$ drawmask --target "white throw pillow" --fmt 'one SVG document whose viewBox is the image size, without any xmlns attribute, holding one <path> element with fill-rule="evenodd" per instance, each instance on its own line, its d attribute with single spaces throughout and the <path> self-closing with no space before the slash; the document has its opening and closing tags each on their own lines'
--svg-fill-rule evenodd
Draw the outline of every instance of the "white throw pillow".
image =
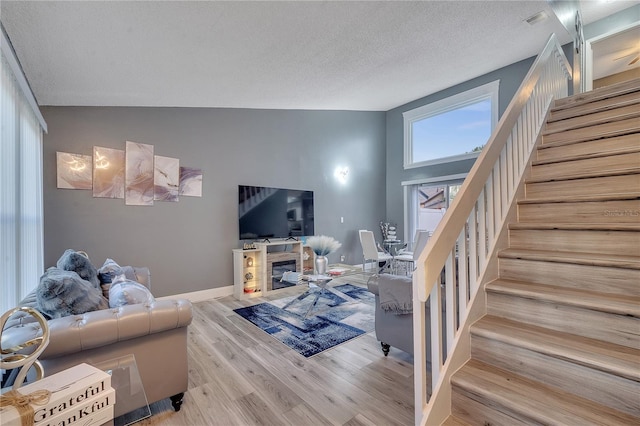
<svg viewBox="0 0 640 426">
<path fill-rule="evenodd" d="M 109 306 L 112 308 L 128 305 L 142 303 L 151 303 L 155 301 L 154 297 L 148 289 L 141 284 L 134 281 L 125 280 L 123 281 L 113 282 L 109 290 Z"/>
</svg>

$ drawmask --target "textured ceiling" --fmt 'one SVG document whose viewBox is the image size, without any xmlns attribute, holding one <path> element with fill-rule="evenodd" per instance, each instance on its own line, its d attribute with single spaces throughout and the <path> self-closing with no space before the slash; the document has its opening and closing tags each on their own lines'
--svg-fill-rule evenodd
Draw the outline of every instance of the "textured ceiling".
<svg viewBox="0 0 640 426">
<path fill-rule="evenodd" d="M 52 1 L 40 2 L 3 0 L 0 4 L 0 16 L 40 105 L 79 105 L 219 107 L 293 109 L 387 110 L 539 53 L 550 32 L 555 32 L 564 44 L 571 39 L 552 13 L 546 1 L 339 1 L 325 2 L 303 1 L 284 2 L 156 1 Z M 534 26 L 522 21 L 543 9 L 552 17 Z M 606 6 L 610 12 L 629 7 L 637 2 L 617 2 Z M 599 13 L 583 9 L 584 22 L 588 23 L 600 17 Z"/>
</svg>

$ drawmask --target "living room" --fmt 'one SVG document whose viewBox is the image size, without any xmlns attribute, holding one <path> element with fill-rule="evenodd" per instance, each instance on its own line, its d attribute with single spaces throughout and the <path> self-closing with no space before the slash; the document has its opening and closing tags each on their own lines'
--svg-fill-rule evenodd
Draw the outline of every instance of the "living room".
<svg viewBox="0 0 640 426">
<path fill-rule="evenodd" d="M 410 234 L 405 234 L 402 182 L 468 172 L 473 160 L 403 170 L 403 134 L 402 113 L 418 107 L 499 79 L 499 114 L 503 112 L 534 58 L 529 57 L 453 86 L 385 110 L 375 111 L 239 108 L 189 108 L 114 106 L 40 106 L 49 129 L 43 143 L 43 183 L 45 226 L 44 266 L 52 265 L 66 248 L 83 249 L 96 259 L 117 258 L 130 264 L 147 265 L 154 273 L 154 294 L 160 296 L 226 289 L 229 295 L 232 282 L 231 249 L 239 247 L 237 224 L 237 185 L 243 184 L 311 190 L 315 192 L 315 232 L 333 236 L 343 244 L 340 252 L 332 255 L 330 262 L 337 263 L 343 255 L 347 264 L 362 263 L 357 229 L 377 229 L 380 221 L 396 222 L 401 239 L 410 240 Z M 91 191 L 57 190 L 55 152 L 64 152 L 91 155 L 94 146 L 123 149 L 127 140 L 153 145 L 156 155 L 178 158 L 181 165 L 201 168 L 203 173 L 202 198 L 182 197 L 178 203 L 157 202 L 150 208 L 131 207 L 118 200 L 93 198 Z M 12 1 L 3 5 L 3 24 L 18 33 L 29 30 L 12 17 Z M 335 167 L 349 167 L 348 181 L 343 185 L 333 178 Z M 341 102 L 349 94 L 335 94 Z M 134 94 L 129 104 L 136 105 Z"/>
<path fill-rule="evenodd" d="M 403 183 L 440 176 L 465 174 L 472 167 L 473 160 L 415 169 L 403 169 L 403 124 L 402 113 L 493 81 L 500 80 L 499 111 L 503 112 L 533 61 L 532 54 L 524 58 L 460 81 L 451 87 L 416 93 L 416 97 L 388 108 L 352 109 L 239 106 L 150 106 L 143 102 L 137 104 L 135 91 L 129 94 L 133 100 L 127 105 L 52 102 L 39 105 L 49 131 L 43 136 L 44 267 L 53 265 L 66 248 L 84 249 L 97 264 L 110 257 L 127 264 L 148 266 L 153 274 L 153 292 L 156 297 L 190 295 L 194 301 L 230 295 L 233 281 L 231 250 L 242 246 L 238 236 L 237 191 L 240 184 L 311 190 L 315 193 L 315 232 L 333 236 L 342 243 L 341 249 L 330 257 L 330 263 L 337 263 L 343 255 L 344 263 L 356 265 L 363 261 L 357 230 L 363 229 L 377 230 L 380 220 L 398 223 L 400 236 L 406 239 Z M 180 159 L 180 164 L 202 169 L 203 175 L 202 197 L 181 197 L 178 203 L 157 202 L 148 207 L 127 206 L 122 200 L 94 198 L 90 191 L 60 189 L 56 187 L 56 152 L 65 152 L 91 155 L 94 146 L 124 149 L 126 140 L 153 145 L 156 154 Z M 17 43 L 26 23 L 14 21 L 20 15 L 3 4 L 2 22 L 12 40 Z M 349 167 L 347 183 L 339 182 L 333 177 L 336 167 Z M 21 58 L 24 67 L 45 73 L 27 59 Z M 348 98 L 352 94 L 347 89 L 333 94 L 337 98 Z M 27 47 L 18 45 L 15 49 L 19 57 Z M 162 93 L 164 86 L 157 86 L 149 91 Z M 268 92 L 265 97 L 276 98 L 279 94 Z M 189 77 L 173 75 L 176 80 Z"/>
</svg>

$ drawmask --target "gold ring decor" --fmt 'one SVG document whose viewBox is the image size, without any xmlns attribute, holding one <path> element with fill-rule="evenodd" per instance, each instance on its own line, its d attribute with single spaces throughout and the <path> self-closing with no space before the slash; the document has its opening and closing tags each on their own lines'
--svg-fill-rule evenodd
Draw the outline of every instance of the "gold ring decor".
<svg viewBox="0 0 640 426">
<path fill-rule="evenodd" d="M 9 349 L 2 351 L 2 356 L 0 359 L 0 369 L 8 370 L 22 367 L 11 389 L 16 390 L 22 385 L 31 366 L 34 364 L 37 372 L 38 379 L 42 378 L 44 374 L 43 366 L 37 360 L 49 343 L 50 336 L 48 322 L 40 312 L 33 308 L 29 307 L 18 307 L 8 311 L 0 317 L 0 336 L 4 330 L 4 327 L 9 318 L 16 312 L 25 312 L 33 316 L 39 322 L 42 332 L 42 336 L 28 341 L 20 345 L 11 348 L 12 354 L 8 353 Z M 20 350 L 39 343 L 39 346 L 29 355 L 14 353 Z"/>
</svg>

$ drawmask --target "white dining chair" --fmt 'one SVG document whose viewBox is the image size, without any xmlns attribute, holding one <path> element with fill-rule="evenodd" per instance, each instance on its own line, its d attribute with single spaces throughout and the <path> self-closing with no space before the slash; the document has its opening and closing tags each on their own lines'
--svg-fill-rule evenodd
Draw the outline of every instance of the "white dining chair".
<svg viewBox="0 0 640 426">
<path fill-rule="evenodd" d="M 394 257 L 394 269 L 397 271 L 399 268 L 399 262 L 404 262 L 405 270 L 407 275 L 411 275 L 415 267 L 415 262 L 428 242 L 430 235 L 429 231 L 423 230 L 418 230 L 412 251 L 404 251 Z"/>
<path fill-rule="evenodd" d="M 393 260 L 393 256 L 387 253 L 378 250 L 374 235 L 372 231 L 364 230 L 359 230 L 359 237 L 363 252 L 363 271 L 366 271 L 366 266 L 368 261 L 374 261 L 378 268 L 376 271 L 380 273 L 388 266 L 392 266 Z M 381 267 L 380 262 L 386 262 Z"/>
</svg>

